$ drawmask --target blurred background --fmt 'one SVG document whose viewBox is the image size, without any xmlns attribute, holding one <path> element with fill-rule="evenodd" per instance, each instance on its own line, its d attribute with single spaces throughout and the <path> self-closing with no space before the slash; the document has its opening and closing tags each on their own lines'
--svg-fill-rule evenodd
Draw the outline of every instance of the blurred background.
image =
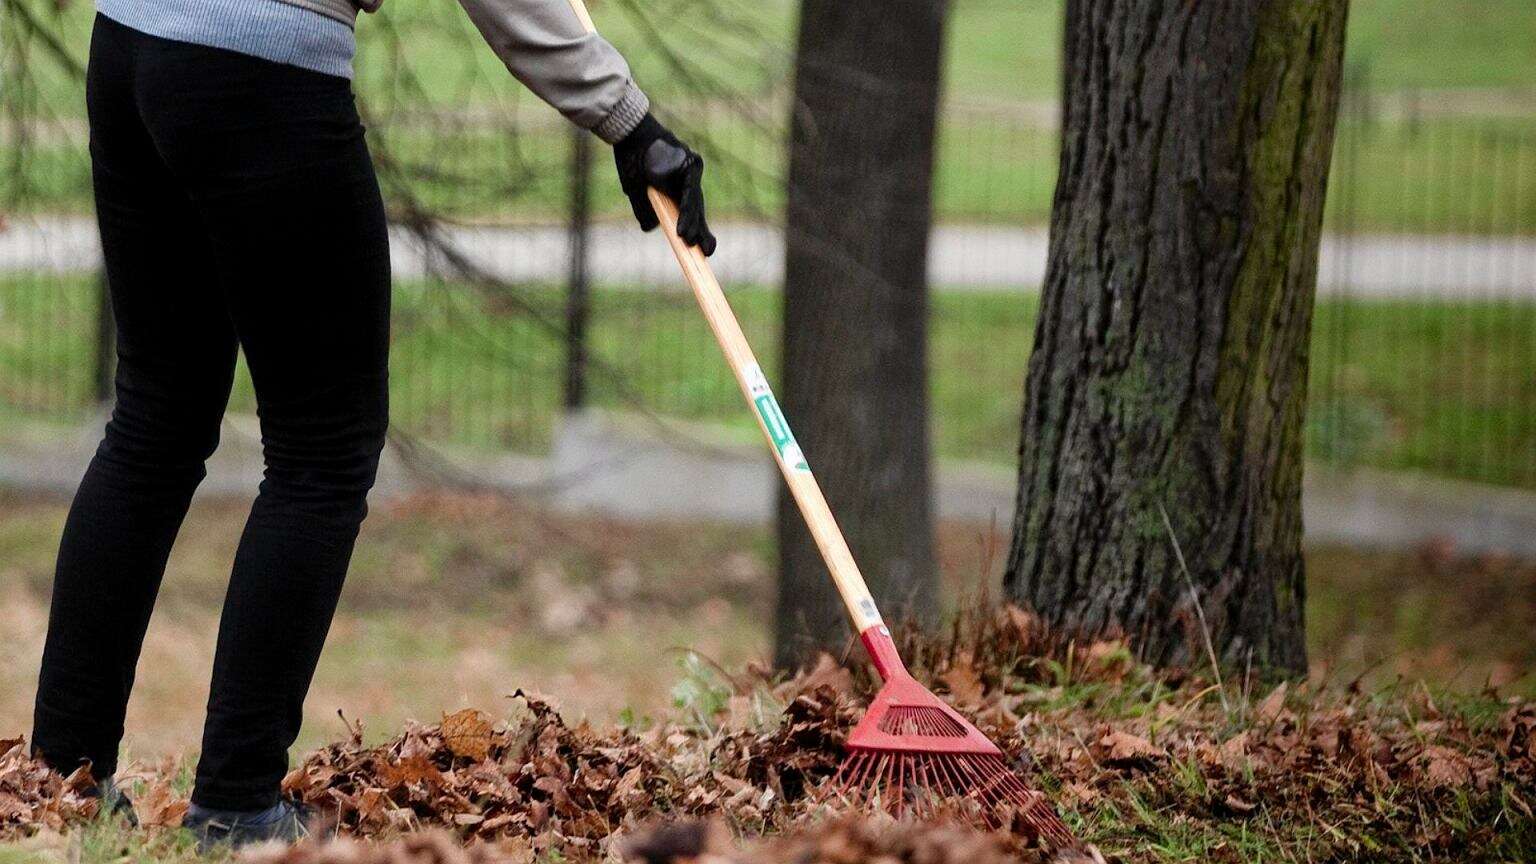
<svg viewBox="0 0 1536 864">
<path fill-rule="evenodd" d="M 548 691 L 595 717 L 663 709 L 702 663 L 730 668 L 769 653 L 775 478 L 735 386 L 661 238 L 636 231 L 604 144 L 571 127 L 511 80 L 452 0 L 396 0 L 360 22 L 356 91 L 396 228 L 391 441 L 332 639 L 315 685 L 303 744 L 340 735 L 336 710 L 382 733 L 466 703 L 493 709 L 518 685 Z M 1536 183 L 1536 8 L 1524 0 L 1371 0 L 1353 5 L 1322 249 L 1311 356 L 1307 491 L 1309 649 L 1316 674 L 1336 680 L 1422 678 L 1436 686 L 1536 692 Z M 929 259 L 929 360 L 938 550 L 947 604 L 996 586 L 1013 505 L 1022 399 L 1057 165 L 1062 8 L 1045 0 L 952 0 L 946 38 Z M 92 216 L 82 77 L 92 12 L 84 0 L 0 0 L 0 634 L 0 734 L 27 729 L 55 549 L 69 495 L 100 434 L 110 392 L 112 348 Z M 592 7 L 603 33 L 625 53 L 663 120 L 706 156 L 710 217 L 721 239 L 715 265 L 771 378 L 780 352 L 784 190 L 797 9 L 793 0 L 602 0 Z M 172 560 L 129 715 L 130 745 L 155 754 L 196 742 L 224 580 L 261 464 L 249 380 L 238 380 L 220 450 Z"/>
</svg>

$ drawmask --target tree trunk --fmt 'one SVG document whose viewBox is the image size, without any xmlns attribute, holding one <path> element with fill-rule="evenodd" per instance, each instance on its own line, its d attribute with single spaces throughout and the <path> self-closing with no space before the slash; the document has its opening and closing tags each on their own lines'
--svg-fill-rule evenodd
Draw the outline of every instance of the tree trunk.
<svg viewBox="0 0 1536 864">
<path fill-rule="evenodd" d="M 1004 590 L 1064 632 L 1089 637 L 1121 635 L 1152 663 L 1182 665 L 1206 662 L 1198 610 L 1190 601 L 1192 580 L 1221 662 L 1299 671 L 1305 668 L 1300 504 L 1308 354 L 1321 219 L 1338 102 L 1347 0 L 1231 0 L 1227 2 L 1155 2 L 1151 0 L 1068 0 L 1065 30 L 1063 137 L 1046 279 L 1026 387 L 1018 504 Z M 1164 511 L 1188 564 L 1188 579 L 1177 560 Z"/>
<path fill-rule="evenodd" d="M 926 344 L 926 275 L 932 169 L 946 3 L 942 0 L 804 0 L 801 13 L 788 184 L 782 380 L 784 410 L 867 579 L 888 619 L 908 613 L 929 619 L 936 614 L 937 581 L 931 523 Z M 849 639 L 845 613 L 793 501 L 781 489 L 778 522 L 780 558 L 775 655 L 780 666 L 793 666 L 818 649 L 843 647 Z"/>
</svg>

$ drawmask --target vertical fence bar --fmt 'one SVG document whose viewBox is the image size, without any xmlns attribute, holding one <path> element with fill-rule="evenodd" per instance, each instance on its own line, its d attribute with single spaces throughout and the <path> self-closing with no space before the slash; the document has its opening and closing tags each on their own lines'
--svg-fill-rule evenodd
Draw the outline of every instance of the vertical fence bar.
<svg viewBox="0 0 1536 864">
<path fill-rule="evenodd" d="M 1332 260 L 1326 278 L 1319 268 L 1319 280 L 1327 278 L 1331 284 L 1327 293 L 1319 291 L 1321 303 L 1326 305 L 1326 329 L 1313 335 L 1313 351 L 1322 355 L 1321 374 L 1313 383 L 1314 391 L 1309 410 L 1321 421 L 1310 454 L 1336 471 L 1353 467 L 1354 454 L 1346 426 L 1352 419 L 1345 390 L 1343 370 L 1348 354 L 1348 307 L 1350 300 L 1355 232 L 1355 197 L 1359 180 L 1356 146 L 1365 114 L 1360 99 L 1361 77 L 1354 66 L 1346 71 L 1335 137 L 1335 147 L 1329 183 L 1330 217 L 1325 224 L 1324 239 L 1331 242 Z"/>
<path fill-rule="evenodd" d="M 568 224 L 568 265 L 565 316 L 566 325 L 565 350 L 564 406 L 567 411 L 581 408 L 586 403 L 587 327 L 590 311 L 588 256 L 590 237 L 590 169 L 593 149 L 590 132 L 573 127 L 570 172 L 570 190 Z"/>
</svg>

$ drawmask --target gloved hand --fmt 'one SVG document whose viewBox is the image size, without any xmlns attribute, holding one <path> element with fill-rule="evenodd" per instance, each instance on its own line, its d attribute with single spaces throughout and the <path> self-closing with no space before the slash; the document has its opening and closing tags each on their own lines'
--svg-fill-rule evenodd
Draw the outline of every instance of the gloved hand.
<svg viewBox="0 0 1536 864">
<path fill-rule="evenodd" d="M 638 125 L 613 148 L 622 189 L 630 201 L 636 218 L 643 230 L 649 231 L 658 226 L 658 218 L 647 196 L 647 187 L 653 186 L 677 203 L 679 215 L 677 224 L 678 234 L 686 243 L 699 247 L 707 257 L 715 251 L 716 239 L 707 226 L 701 181 L 704 165 L 703 158 L 680 141 L 648 112 Z"/>
</svg>

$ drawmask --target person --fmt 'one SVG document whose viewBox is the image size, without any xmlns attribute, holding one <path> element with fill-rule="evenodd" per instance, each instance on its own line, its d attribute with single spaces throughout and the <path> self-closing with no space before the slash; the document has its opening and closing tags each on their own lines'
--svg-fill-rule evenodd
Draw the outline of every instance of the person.
<svg viewBox="0 0 1536 864">
<path fill-rule="evenodd" d="M 130 808 L 111 782 L 139 653 L 171 546 L 218 439 L 239 349 L 245 352 L 256 397 L 266 469 L 234 559 L 219 628 L 200 757 L 185 824 L 205 846 L 299 837 L 304 814 L 278 790 L 366 507 L 386 433 L 390 263 L 385 211 L 350 84 L 355 18 L 380 0 L 98 0 L 85 81 L 93 187 L 117 341 L 115 406 L 63 526 L 35 706 L 33 752 L 63 773 L 88 764 L 106 807 Z M 460 0 L 471 19 L 514 76 L 571 120 L 613 145 L 620 183 L 644 229 L 657 225 L 644 189 L 653 185 L 678 202 L 680 236 L 708 253 L 714 250 L 701 191 L 703 160 L 658 122 L 620 53 L 584 27 L 569 0 Z"/>
</svg>

